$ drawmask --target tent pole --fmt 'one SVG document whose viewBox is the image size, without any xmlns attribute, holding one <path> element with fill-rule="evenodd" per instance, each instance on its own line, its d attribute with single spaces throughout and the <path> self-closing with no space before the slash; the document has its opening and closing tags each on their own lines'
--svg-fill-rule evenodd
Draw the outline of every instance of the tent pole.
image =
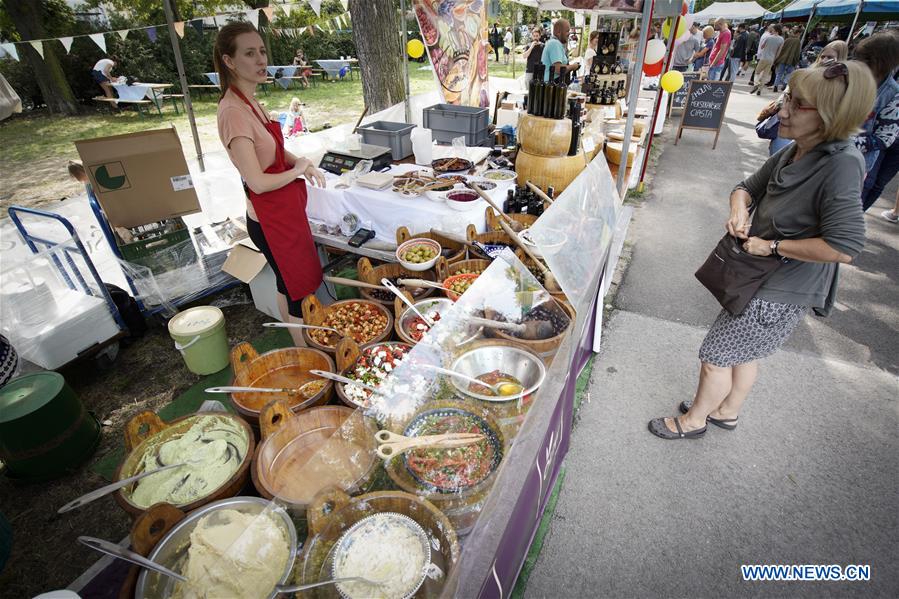
<svg viewBox="0 0 899 599">
<path fill-rule="evenodd" d="M 512 46 L 510 50 L 511 56 L 512 79 L 516 78 L 515 68 L 516 64 L 515 57 L 515 34 L 518 29 L 519 22 L 517 23 L 516 15 L 517 5 L 514 3 L 510 3 L 510 9 L 511 13 L 510 17 L 513 38 L 512 42 Z"/>
<path fill-rule="evenodd" d="M 851 26 L 848 37 L 847 42 L 851 41 L 853 33 L 857 24 L 858 19 L 860 14 L 863 10 L 864 4 L 864 0 L 860 1 Z"/>
<path fill-rule="evenodd" d="M 400 0 L 402 39 L 402 54 L 404 78 L 405 90 L 404 106 L 405 114 L 405 122 L 411 124 L 412 118 L 410 100 L 410 94 L 411 96 L 409 69 L 407 52 L 408 40 L 408 32 L 406 16 L 406 0 Z"/>
<path fill-rule="evenodd" d="M 645 157 L 642 164 L 639 182 L 642 183 L 645 177 L 645 173 L 649 162 L 648 158 L 651 149 L 657 120 L 661 110 L 664 120 L 664 115 L 667 111 L 661 105 L 662 97 L 665 95 L 660 82 L 657 92 L 654 111 L 652 117 L 645 152 Z M 668 45 L 663 68 L 663 74 L 669 70 L 673 58 L 674 46 L 676 38 L 676 33 L 682 18 L 679 13 L 669 33 Z M 626 154 L 625 159 L 626 164 Z"/>
<path fill-rule="evenodd" d="M 810 14 L 805 27 L 802 34 L 800 42 L 800 48 L 804 47 L 805 40 L 808 33 L 808 30 L 811 24 L 814 19 L 817 7 L 819 3 L 815 3 L 812 7 Z"/>
<path fill-rule="evenodd" d="M 186 110 L 197 155 L 198 164 L 201 172 L 205 172 L 205 166 L 197 129 L 190 95 L 185 73 L 180 49 L 179 38 L 174 27 L 174 19 L 171 4 L 171 0 L 163 0 L 163 5 L 166 17 L 168 31 L 174 53 L 175 60 L 184 101 L 184 106 Z"/>
<path fill-rule="evenodd" d="M 623 165 L 619 165 L 618 175 L 616 183 L 620 197 L 623 199 L 626 189 L 627 158 L 629 149 L 629 144 L 632 134 L 638 96 L 641 87 L 642 71 L 648 34 L 651 22 L 654 5 L 654 0 L 646 0 L 643 7 L 640 38 L 634 63 L 630 65 L 631 81 L 627 104 L 628 110 L 622 146 Z"/>
</svg>

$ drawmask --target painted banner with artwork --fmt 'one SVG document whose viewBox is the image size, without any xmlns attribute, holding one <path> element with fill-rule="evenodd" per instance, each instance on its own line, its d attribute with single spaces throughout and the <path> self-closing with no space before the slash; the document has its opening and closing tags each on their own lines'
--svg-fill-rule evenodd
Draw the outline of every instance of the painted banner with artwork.
<svg viewBox="0 0 899 599">
<path fill-rule="evenodd" d="M 614 10 L 630 12 L 641 12 L 643 7 L 643 0 L 561 0 L 562 5 L 568 8 L 578 10 Z"/>
<path fill-rule="evenodd" d="M 445 102 L 452 104 L 485 107 L 489 105 L 487 59 L 488 49 L 486 9 L 485 0 L 414 0 L 413 4 L 419 26 Z"/>
</svg>

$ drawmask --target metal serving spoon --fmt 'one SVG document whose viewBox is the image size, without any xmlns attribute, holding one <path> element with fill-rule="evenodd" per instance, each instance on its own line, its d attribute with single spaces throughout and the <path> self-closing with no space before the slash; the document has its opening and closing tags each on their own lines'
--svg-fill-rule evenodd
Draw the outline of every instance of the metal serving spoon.
<svg viewBox="0 0 899 599">
<path fill-rule="evenodd" d="M 87 536 L 79 536 L 77 540 L 81 543 L 97 551 L 111 556 L 137 565 L 183 582 L 187 582 L 187 578 L 171 570 L 136 553 L 126 549 L 118 545 L 101 539 Z"/>
</svg>

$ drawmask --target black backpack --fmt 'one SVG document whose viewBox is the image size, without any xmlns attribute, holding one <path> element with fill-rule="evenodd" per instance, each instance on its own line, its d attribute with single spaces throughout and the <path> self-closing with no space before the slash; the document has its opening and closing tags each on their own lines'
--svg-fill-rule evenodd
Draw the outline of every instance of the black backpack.
<svg viewBox="0 0 899 599">
<path fill-rule="evenodd" d="M 120 313 L 129 333 L 128 340 L 132 340 L 142 337 L 146 332 L 148 327 L 146 322 L 135 299 L 127 292 L 117 286 L 106 283 L 105 287 L 110 294 Z"/>
</svg>

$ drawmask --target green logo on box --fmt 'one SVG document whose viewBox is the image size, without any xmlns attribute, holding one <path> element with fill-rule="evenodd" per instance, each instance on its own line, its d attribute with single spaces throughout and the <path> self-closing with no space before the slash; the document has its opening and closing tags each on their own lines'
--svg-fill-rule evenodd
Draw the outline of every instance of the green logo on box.
<svg viewBox="0 0 899 599">
<path fill-rule="evenodd" d="M 130 184 L 121 162 L 112 162 L 92 167 L 94 177 L 99 187 L 99 191 L 111 191 L 130 188 Z"/>
</svg>

